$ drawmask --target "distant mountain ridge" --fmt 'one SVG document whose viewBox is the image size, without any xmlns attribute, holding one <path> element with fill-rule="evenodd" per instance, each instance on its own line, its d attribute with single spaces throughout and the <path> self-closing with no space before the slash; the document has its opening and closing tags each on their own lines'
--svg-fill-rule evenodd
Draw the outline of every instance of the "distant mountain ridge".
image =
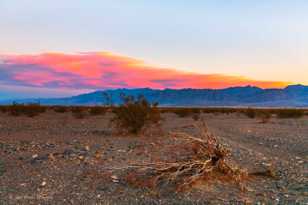
<svg viewBox="0 0 308 205">
<path fill-rule="evenodd" d="M 157 90 L 148 88 L 128 89 L 120 89 L 100 91 L 64 98 L 36 99 L 32 99 L 16 100 L 17 103 L 25 103 L 38 102 L 45 105 L 97 105 L 106 103 L 106 100 L 102 93 L 108 93 L 112 98 L 112 102 L 115 104 L 121 104 L 121 99 L 120 97 L 121 93 L 134 96 L 142 95 L 152 102 L 158 102 L 160 106 L 247 106 L 270 107 L 308 107 L 308 86 L 300 85 L 291 85 L 282 89 L 263 89 L 256 87 L 249 86 L 243 87 L 234 87 L 223 89 L 171 89 Z M 0 104 L 11 104 L 14 100 L 0 102 Z"/>
</svg>

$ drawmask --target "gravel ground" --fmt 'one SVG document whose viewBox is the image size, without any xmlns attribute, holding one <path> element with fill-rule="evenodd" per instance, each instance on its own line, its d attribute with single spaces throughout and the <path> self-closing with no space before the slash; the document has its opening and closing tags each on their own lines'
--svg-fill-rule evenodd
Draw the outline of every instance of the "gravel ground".
<svg viewBox="0 0 308 205">
<path fill-rule="evenodd" d="M 229 146 L 232 151 L 231 161 L 246 169 L 250 172 L 255 172 L 266 166 L 272 166 L 277 176 L 275 179 L 261 176 L 249 178 L 244 184 L 244 189 L 236 184 L 214 180 L 201 184 L 186 192 L 176 193 L 171 189 L 154 189 L 132 186 L 124 177 L 132 171 L 128 169 L 113 169 L 134 164 L 141 164 L 162 161 L 176 161 L 186 155 L 180 150 L 170 150 L 175 143 L 168 133 L 177 131 L 196 135 L 195 121 L 189 117 L 180 118 L 173 114 L 167 113 L 163 115 L 163 120 L 159 128 L 153 127 L 144 132 L 142 136 L 130 136 L 118 134 L 112 127 L 110 112 L 103 116 L 87 116 L 83 119 L 75 119 L 71 113 L 56 113 L 49 111 L 34 118 L 9 116 L 5 114 L 0 114 L 0 204 L 171 204 L 308 204 L 308 118 L 294 119 L 273 119 L 265 124 L 238 114 L 223 115 L 203 114 L 202 117 L 208 125 L 210 131 L 216 135 L 220 141 Z"/>
</svg>

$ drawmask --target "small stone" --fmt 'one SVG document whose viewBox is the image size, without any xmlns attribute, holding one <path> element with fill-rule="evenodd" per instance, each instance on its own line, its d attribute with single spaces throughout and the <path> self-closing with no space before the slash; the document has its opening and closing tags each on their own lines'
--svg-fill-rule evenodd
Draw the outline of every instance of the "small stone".
<svg viewBox="0 0 308 205">
<path fill-rule="evenodd" d="M 114 183 L 118 183 L 119 182 L 119 178 L 117 176 L 113 175 L 112 174 L 111 178 Z"/>
<path fill-rule="evenodd" d="M 264 167 L 269 167 L 273 165 L 270 163 L 262 162 L 262 165 L 266 166 Z"/>
<path fill-rule="evenodd" d="M 47 182 L 45 181 L 44 180 L 41 184 L 42 187 L 46 186 Z"/>
<path fill-rule="evenodd" d="M 101 157 L 101 154 L 97 151 L 95 154 L 95 158 L 98 159 L 102 158 Z"/>
<path fill-rule="evenodd" d="M 54 161 L 56 160 L 56 159 L 53 154 L 50 154 L 48 155 L 49 159 L 50 159 Z"/>
<path fill-rule="evenodd" d="M 34 159 L 38 157 L 38 154 L 33 154 L 35 155 L 32 155 L 33 160 Z"/>
</svg>

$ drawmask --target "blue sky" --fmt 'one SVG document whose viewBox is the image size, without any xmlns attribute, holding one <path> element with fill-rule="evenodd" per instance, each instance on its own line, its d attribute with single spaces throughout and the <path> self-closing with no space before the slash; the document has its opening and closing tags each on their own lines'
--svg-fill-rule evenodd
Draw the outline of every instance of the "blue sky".
<svg viewBox="0 0 308 205">
<path fill-rule="evenodd" d="M 199 0 L 183 1 L 177 0 L 161 1 L 131 0 L 32 0 L 0 0 L 0 25 L 1 31 L 0 46 L 0 55 L 15 54 L 28 54 L 50 52 L 72 53 L 94 51 L 105 51 L 142 60 L 151 65 L 171 68 L 207 74 L 221 74 L 241 76 L 260 80 L 283 81 L 308 84 L 308 62 L 307 58 L 308 50 L 308 1 L 302 0 L 260 0 L 256 1 L 240 0 Z"/>
</svg>

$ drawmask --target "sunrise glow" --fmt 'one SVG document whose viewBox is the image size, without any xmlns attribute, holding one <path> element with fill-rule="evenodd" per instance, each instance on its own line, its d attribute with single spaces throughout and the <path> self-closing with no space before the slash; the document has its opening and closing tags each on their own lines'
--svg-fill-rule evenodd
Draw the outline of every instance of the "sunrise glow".
<svg viewBox="0 0 308 205">
<path fill-rule="evenodd" d="M 280 88 L 289 84 L 287 82 L 263 81 L 245 78 L 246 77 L 231 76 L 219 74 L 201 74 L 189 72 L 178 71 L 174 69 L 149 66 L 142 62 L 142 61 L 109 53 L 91 53 L 73 54 L 51 53 L 36 55 L 15 55 L 3 56 L 0 71 L 2 76 L 6 76 L 5 83 L 9 85 L 17 85 L 52 88 L 77 88 L 98 90 L 99 89 L 122 88 L 141 88 L 145 87 L 161 89 L 168 88 L 213 88 L 215 89 L 236 86 L 245 86 L 250 85 L 265 88 Z"/>
</svg>

